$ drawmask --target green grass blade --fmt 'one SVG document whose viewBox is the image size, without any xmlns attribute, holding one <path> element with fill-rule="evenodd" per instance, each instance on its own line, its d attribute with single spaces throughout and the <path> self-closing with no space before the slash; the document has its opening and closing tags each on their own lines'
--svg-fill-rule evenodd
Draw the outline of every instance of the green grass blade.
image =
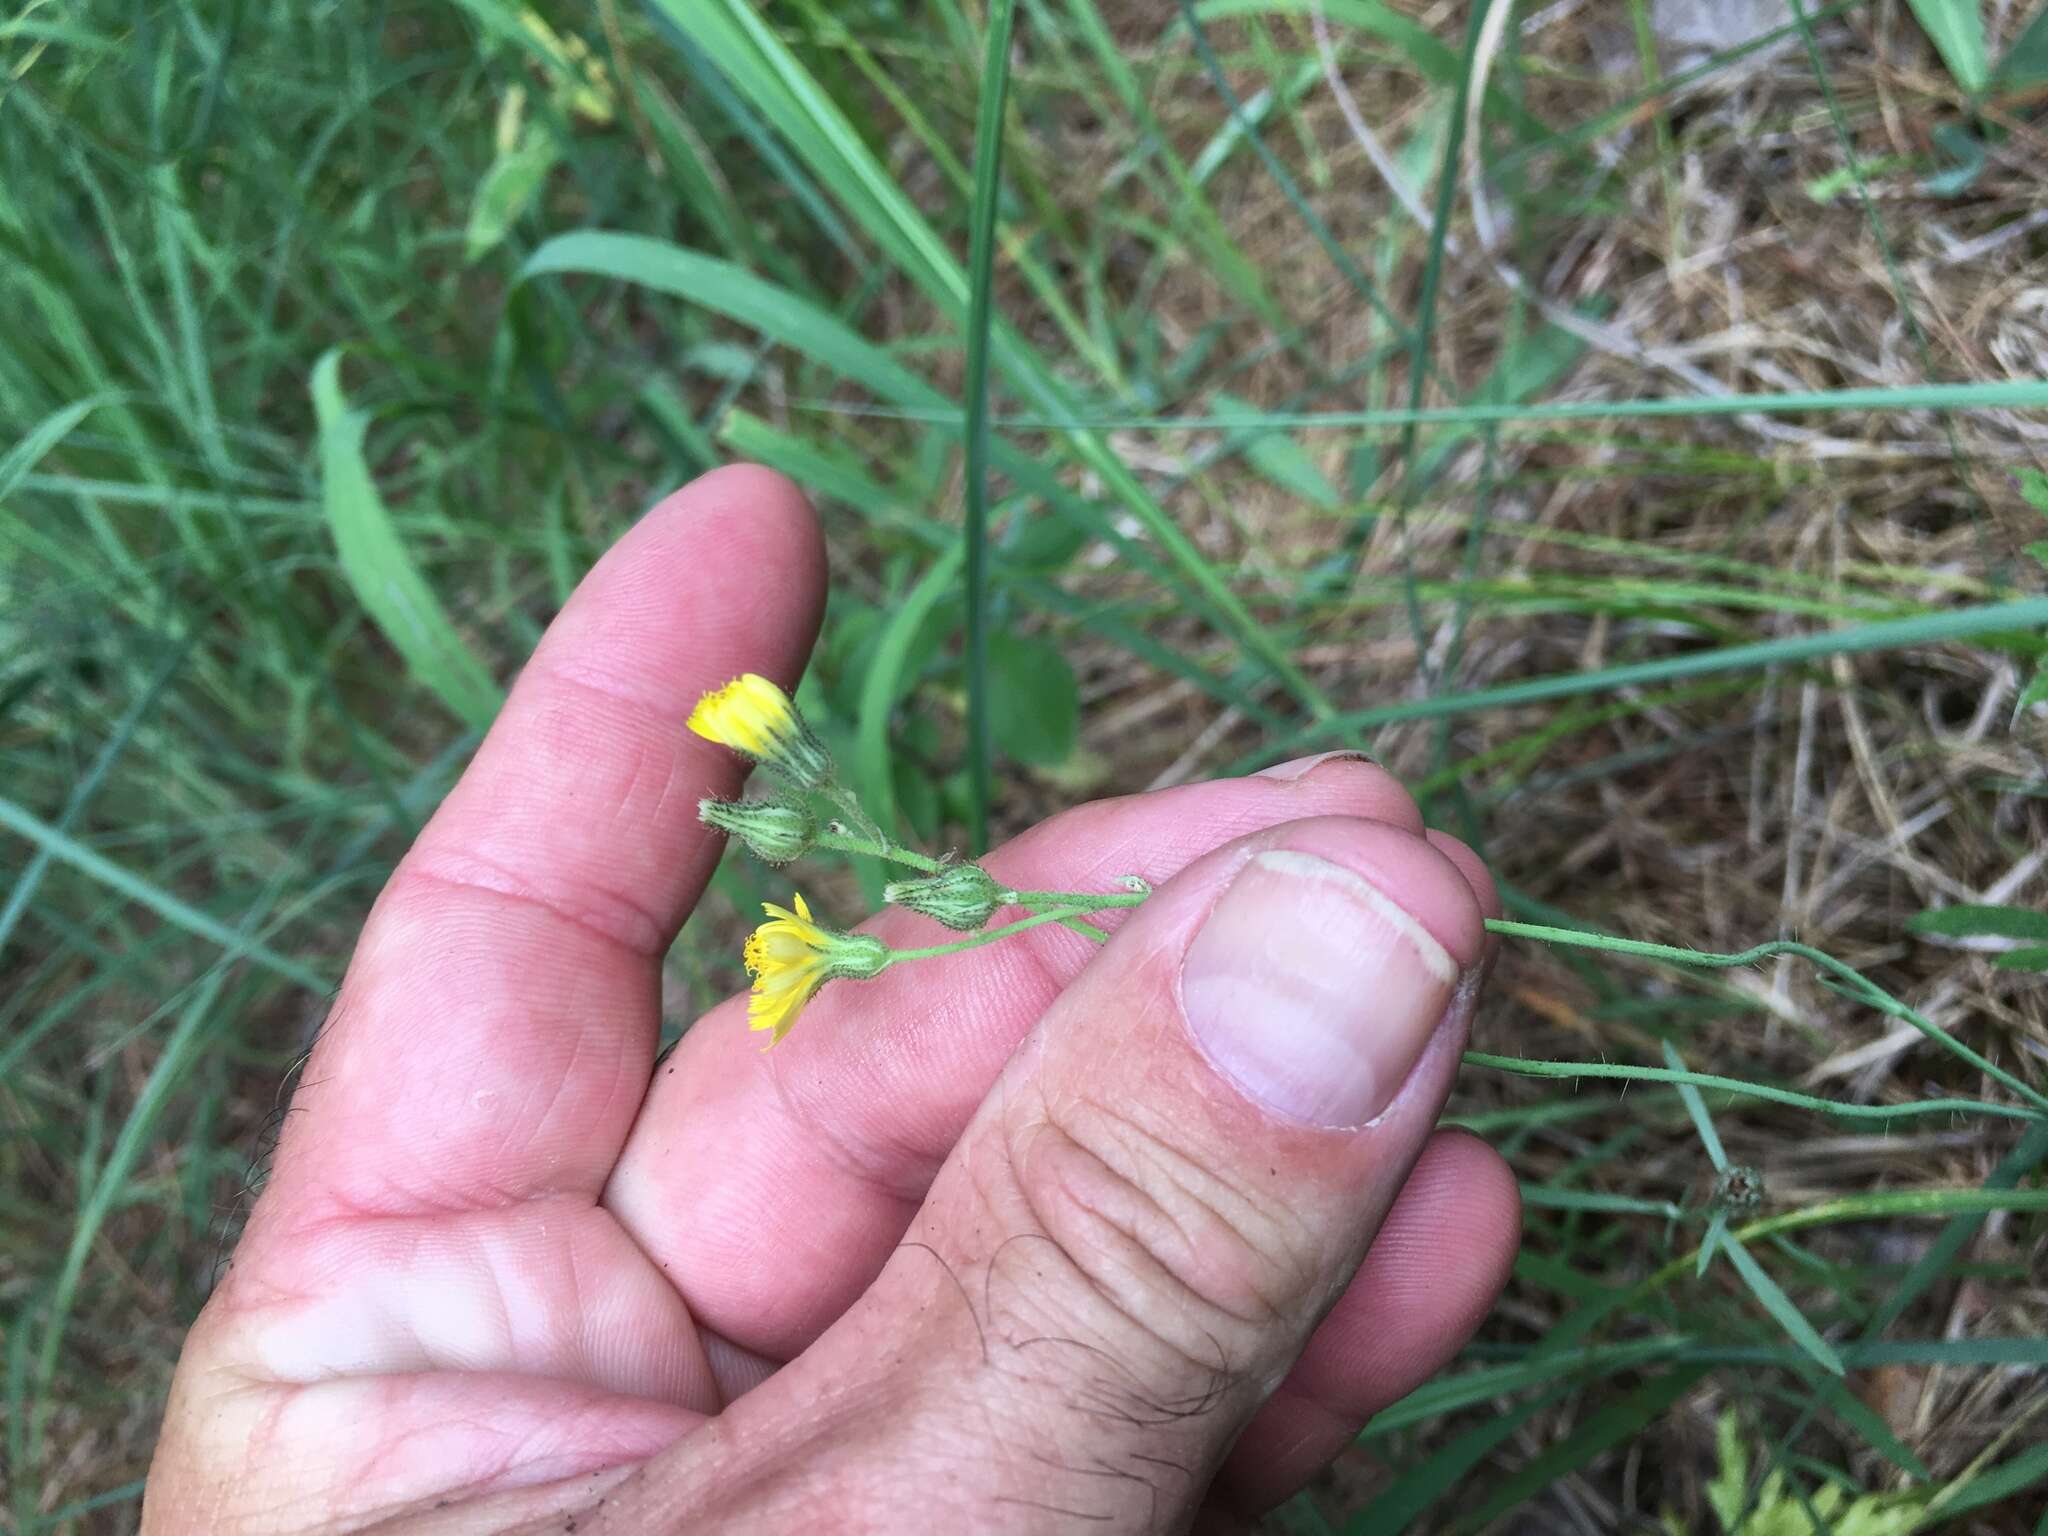
<svg viewBox="0 0 2048 1536">
<path fill-rule="evenodd" d="M 1725 1172 L 1729 1165 L 1727 1156 L 1698 1088 L 1690 1083 L 1680 1083 L 1679 1094 L 1712 1165 L 1717 1172 Z M 1675 1072 L 1686 1072 L 1686 1064 L 1675 1046 L 1669 1040 L 1662 1042 L 1662 1051 L 1667 1063 Z"/>
<path fill-rule="evenodd" d="M 1956 83 L 1967 95 L 1977 95 L 1991 78 L 1981 0 L 1907 0 L 1912 11 L 1931 40 Z"/>
<path fill-rule="evenodd" d="M 1984 1211 L 1956 1214 L 1897 1284 L 1891 1288 L 1866 1325 L 1863 1336 L 1866 1342 L 1878 1339 L 1944 1274 L 1983 1226 Z M 2048 1157 L 2048 1119 L 2032 1125 L 1983 1182 L 1983 1191 L 1993 1195 L 2012 1191 Z"/>
<path fill-rule="evenodd" d="M 2048 1480 L 2048 1445 L 2036 1445 L 1988 1469 L 1976 1470 L 1953 1482 L 1930 1502 L 1929 1509 L 1934 1518 L 1944 1522 L 1969 1511 L 2017 1498 Z M 2044 1513 L 2043 1521 L 2048 1524 L 2048 1513 Z"/>
<path fill-rule="evenodd" d="M 977 855 L 988 846 L 992 769 L 989 686 L 988 543 L 989 460 L 988 381 L 993 305 L 993 252 L 1001 185 L 1002 144 L 1016 0 L 993 0 L 989 13 L 977 127 L 970 241 L 970 296 L 966 326 L 964 562 L 971 848 Z"/>
<path fill-rule="evenodd" d="M 609 278 L 666 293 L 727 317 L 814 360 L 883 398 L 905 404 L 951 405 L 938 390 L 819 305 L 781 285 L 758 277 L 741 265 L 650 237 L 599 231 L 581 231 L 556 237 L 539 248 L 520 269 L 519 283 L 547 274 L 582 274 Z"/>
<path fill-rule="evenodd" d="M 189 638 L 173 650 L 114 728 L 65 802 L 52 831 L 65 836 L 98 792 L 107 775 L 190 652 L 192 642 Z M 47 842 L 36 851 L 15 882 L 5 903 L 0 905 L 0 954 L 4 952 L 16 925 L 37 890 L 56 852 Z"/>
<path fill-rule="evenodd" d="M 856 214 L 867 231 L 943 310 L 963 323 L 971 289 L 964 269 L 836 105 L 816 85 L 777 34 L 742 0 L 651 0 L 657 9 L 689 24 L 694 38 L 776 126 L 793 148 Z M 1329 702 L 1237 595 L 1230 584 L 1097 431 L 1062 427 L 1071 450 L 1168 555 L 1169 562 L 1235 641 L 1273 671 L 1312 715 L 1331 713 Z M 1075 402 L 1054 368 L 1008 325 L 992 320 L 991 359 L 1031 410 L 1056 419 L 1079 417 Z"/>
<path fill-rule="evenodd" d="M 1834 1377 L 1844 1376 L 1846 1368 L 1839 1354 L 1823 1338 L 1739 1238 L 1724 1230 L 1720 1236 L 1721 1250 L 1759 1302 L 1777 1321 L 1791 1339 Z"/>
<path fill-rule="evenodd" d="M 1459 426 L 1773 414 L 1885 412 L 1920 410 L 2040 410 L 2048 407 L 2048 379 L 2009 379 L 1989 381 L 1858 387 L 1833 390 L 1549 402 L 1483 401 L 1419 410 L 1396 408 L 1310 412 L 1270 412 L 1241 418 L 1202 414 L 1019 414 L 996 417 L 992 425 L 1018 430 L 1185 432 L 1206 430 L 1401 429 L 1411 424 Z M 844 414 L 863 414 L 828 402 L 816 402 L 816 409 Z M 874 412 L 917 420 L 942 419 L 921 413 Z"/>
<path fill-rule="evenodd" d="M 28 431 L 0 460 L 0 503 L 4 501 L 45 456 L 51 451 L 101 402 L 97 399 L 87 399 L 74 402 L 47 416 Z"/>
<path fill-rule="evenodd" d="M 1705 1365 L 1684 1366 L 1652 1380 L 1625 1397 L 1608 1401 L 1581 1419 L 1570 1434 L 1526 1465 L 1500 1479 L 1498 1488 L 1478 1509 L 1451 1529 L 1459 1533 L 1476 1532 L 1554 1483 L 1642 1430 L 1690 1392 L 1710 1369 Z"/>
<path fill-rule="evenodd" d="M 896 800 L 889 744 L 889 719 L 906 681 L 903 676 L 905 660 L 921 625 L 956 582 L 966 552 L 964 543 L 955 542 L 933 563 L 892 613 L 862 682 L 854 781 L 860 786 L 865 807 L 891 837 L 896 834 Z"/>
<path fill-rule="evenodd" d="M 1342 739 L 1385 724 L 1504 709 L 1541 701 L 1729 671 L 1757 669 L 1839 655 L 1884 651 L 2003 632 L 2023 632 L 2048 623 L 2048 597 L 2037 597 L 1849 627 L 1570 674 L 1553 675 L 1476 690 L 1390 704 L 1342 714 L 1296 731 L 1270 750 L 1292 752 L 1314 742 Z"/>
<path fill-rule="evenodd" d="M 1563 1392 L 1538 1395 L 1506 1412 L 1497 1413 L 1451 1439 L 1420 1462 L 1405 1469 L 1344 1527 L 1344 1536 L 1391 1536 L 1406 1529 L 1446 1494 L 1458 1486 L 1538 1414 L 1556 1405 Z"/>
<path fill-rule="evenodd" d="M 227 950 L 231 957 L 244 957 L 322 997 L 334 990 L 331 980 L 251 939 L 85 846 L 70 835 L 47 825 L 11 800 L 0 796 L 0 829 L 11 831 L 50 853 L 57 859 L 171 922 Z"/>
<path fill-rule="evenodd" d="M 330 349 L 312 371 L 311 390 L 319 426 L 322 494 L 325 514 L 344 573 L 361 604 L 417 678 L 459 718 L 478 731 L 489 726 L 503 699 L 497 684 L 455 628 L 411 558 L 378 493 L 363 454 L 366 418 L 349 407 L 339 381 L 340 351 Z"/>
</svg>

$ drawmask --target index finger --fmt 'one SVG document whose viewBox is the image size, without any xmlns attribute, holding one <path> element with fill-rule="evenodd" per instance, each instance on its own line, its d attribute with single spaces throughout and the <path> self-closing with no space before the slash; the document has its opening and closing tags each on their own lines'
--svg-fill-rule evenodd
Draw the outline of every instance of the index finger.
<svg viewBox="0 0 2048 1536">
<path fill-rule="evenodd" d="M 644 1094 L 658 1031 L 660 959 L 716 863 L 720 847 L 696 819 L 698 798 L 737 790 L 742 765 L 683 726 L 699 694 L 750 668 L 793 682 L 817 632 L 825 569 L 817 526 L 800 492 L 779 474 L 736 465 L 704 476 L 658 505 L 596 564 L 550 627 L 469 768 L 392 876 L 366 925 L 332 1016 L 314 1051 L 279 1156 L 271 1189 L 357 1214 L 463 1210 L 557 1192 L 596 1196 Z"/>
</svg>

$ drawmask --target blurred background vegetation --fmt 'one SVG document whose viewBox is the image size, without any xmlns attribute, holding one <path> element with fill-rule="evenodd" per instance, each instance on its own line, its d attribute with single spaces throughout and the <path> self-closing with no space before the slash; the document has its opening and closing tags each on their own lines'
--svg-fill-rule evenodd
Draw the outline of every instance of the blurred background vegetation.
<svg viewBox="0 0 2048 1536">
<path fill-rule="evenodd" d="M 804 696 L 868 797 L 936 847 L 1004 833 L 1078 798 L 1226 773 L 1319 746 L 1369 745 L 1496 865 L 1515 917 L 1718 951 L 1796 937 L 1857 966 L 2025 1085 L 2048 1079 L 2047 616 L 2048 209 L 2042 187 L 2048 20 L 2009 0 L 1480 0 L 1026 0 L 985 10 L 973 0 L 258 3 L 28 0 L 0 21 L 0 1298 L 6 1528 L 21 1534 L 130 1530 L 162 1394 L 366 906 L 582 570 L 665 489 L 728 457 L 765 460 L 807 486 L 830 529 L 833 607 Z M 1526 1060 L 1701 1072 L 1863 1110 L 1858 1116 L 1680 1084 L 1468 1070 L 1452 1112 L 1511 1157 L 1528 1197 L 1527 1246 L 1499 1312 L 1451 1372 L 1380 1418 L 1324 1483 L 1273 1518 L 1284 1531 L 2048 1532 L 2048 1129 L 2019 1093 L 1791 959 L 1709 975 L 1511 942 L 1474 1045 Z M 670 1028 L 737 982 L 730 936 L 758 878 L 735 860 L 669 961 Z M 975 709 L 994 739 L 990 787 L 972 773 Z M 1912 1113 L 1932 1098 L 1982 1099 L 1993 1112 Z M 986 383 L 987 451 L 962 416 Z"/>
</svg>

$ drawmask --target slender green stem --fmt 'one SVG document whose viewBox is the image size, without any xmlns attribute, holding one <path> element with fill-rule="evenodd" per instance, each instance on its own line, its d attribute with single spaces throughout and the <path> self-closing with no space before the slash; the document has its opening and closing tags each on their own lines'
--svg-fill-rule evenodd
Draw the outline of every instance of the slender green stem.
<svg viewBox="0 0 2048 1536">
<path fill-rule="evenodd" d="M 1973 1114 L 2033 1121 L 2042 1119 L 2040 1112 L 2026 1107 L 1965 1098 L 1930 1099 L 1890 1105 L 1848 1104 L 1744 1080 L 1694 1072 L 1602 1062 L 1574 1062 L 1501 1056 L 1480 1052 L 1466 1052 L 1465 1065 L 1542 1078 L 1607 1078 L 1692 1086 L 1713 1089 L 1851 1119 L 1889 1120 L 1937 1114 Z"/>
<path fill-rule="evenodd" d="M 1739 968 L 1783 954 L 1802 958 L 1843 983 L 1846 990 L 1880 1011 L 1903 1020 L 1969 1064 L 2022 1097 L 2038 1111 L 2048 1111 L 2048 1097 L 1994 1063 L 1838 959 L 1808 945 L 1787 941 L 1770 941 L 1736 953 L 1704 952 L 1580 931 L 1501 920 L 1487 920 L 1486 927 L 1495 934 L 1532 939 L 1550 944 L 1591 949 L 1682 965 L 1714 969 Z"/>
<path fill-rule="evenodd" d="M 1084 914 L 1069 908 L 1042 912 L 1006 925 L 972 934 L 953 942 L 924 948 L 895 950 L 891 953 L 890 965 L 903 961 L 933 958 L 973 949 L 1049 923 L 1070 921 Z"/>
<path fill-rule="evenodd" d="M 942 867 L 940 861 L 880 838 L 870 838 L 844 833 L 826 832 L 820 834 L 813 844 L 815 848 L 855 855 L 880 858 L 928 873 L 937 873 Z"/>
<path fill-rule="evenodd" d="M 1148 899 L 1149 892 L 1126 892 L 1097 894 L 1055 891 L 1007 891 L 1003 893 L 1006 903 L 1035 909 L 1056 906 L 1070 906 L 1089 911 L 1136 907 Z"/>
</svg>

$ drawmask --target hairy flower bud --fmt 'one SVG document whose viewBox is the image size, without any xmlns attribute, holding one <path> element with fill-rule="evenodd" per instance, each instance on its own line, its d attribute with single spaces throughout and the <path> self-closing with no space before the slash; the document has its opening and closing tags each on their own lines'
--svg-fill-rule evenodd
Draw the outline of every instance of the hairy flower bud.
<svg viewBox="0 0 2048 1536">
<path fill-rule="evenodd" d="M 739 838 L 755 856 L 770 865 L 783 865 L 803 855 L 815 842 L 819 829 L 817 818 L 808 806 L 798 801 L 773 798 L 742 801 L 700 800 L 699 819 L 707 825 Z"/>
<path fill-rule="evenodd" d="M 955 931 L 972 931 L 983 927 L 1004 903 L 1005 890 L 976 863 L 950 865 L 929 877 L 889 883 L 884 890 L 884 901 L 920 913 Z"/>
</svg>

